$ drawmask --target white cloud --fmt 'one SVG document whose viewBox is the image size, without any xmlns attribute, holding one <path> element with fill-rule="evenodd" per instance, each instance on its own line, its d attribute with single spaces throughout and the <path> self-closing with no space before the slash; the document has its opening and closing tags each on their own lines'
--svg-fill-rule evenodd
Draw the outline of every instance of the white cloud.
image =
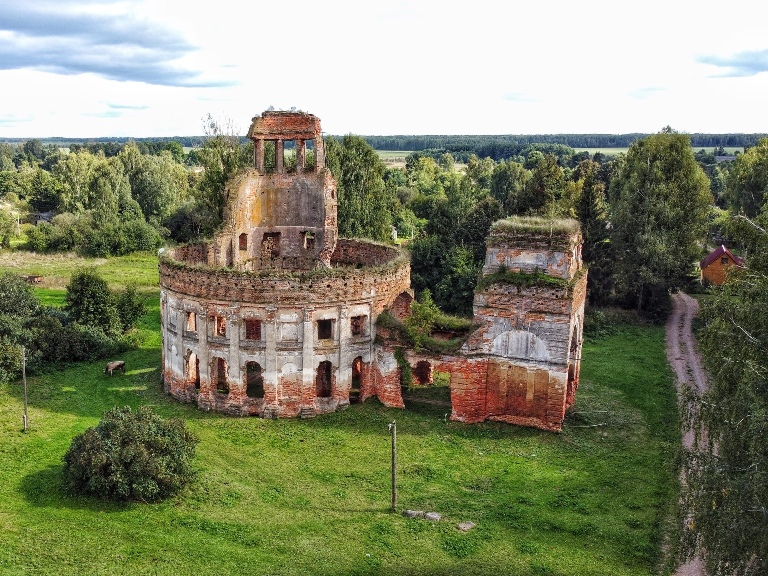
<svg viewBox="0 0 768 576">
<path fill-rule="evenodd" d="M 427 0 L 349 3 L 343 0 L 275 2 L 195 1 L 33 2 L 10 0 L 0 12 L 0 83 L 3 89 L 0 137 L 63 135 L 77 137 L 119 135 L 146 136 L 200 134 L 205 114 L 229 118 L 245 132 L 252 116 L 272 105 L 278 108 L 298 107 L 320 116 L 325 132 L 339 134 L 653 132 L 668 124 L 688 132 L 768 132 L 768 121 L 761 109 L 768 94 L 765 38 L 758 18 L 745 17 L 746 0 L 735 0 L 726 9 L 711 0 L 673 2 L 654 0 L 634 5 L 605 0 L 591 2 L 500 3 L 489 0 L 469 2 Z"/>
</svg>

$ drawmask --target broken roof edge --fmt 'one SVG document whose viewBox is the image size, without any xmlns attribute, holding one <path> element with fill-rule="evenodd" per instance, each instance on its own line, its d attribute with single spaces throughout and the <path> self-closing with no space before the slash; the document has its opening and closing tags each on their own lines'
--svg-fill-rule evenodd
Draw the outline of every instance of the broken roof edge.
<svg viewBox="0 0 768 576">
<path fill-rule="evenodd" d="M 268 137 L 288 136 L 292 139 L 313 139 L 321 134 L 320 119 L 314 115 L 300 110 L 283 111 L 273 110 L 268 110 L 252 118 L 252 122 L 247 133 L 248 139 L 269 139 Z"/>
</svg>

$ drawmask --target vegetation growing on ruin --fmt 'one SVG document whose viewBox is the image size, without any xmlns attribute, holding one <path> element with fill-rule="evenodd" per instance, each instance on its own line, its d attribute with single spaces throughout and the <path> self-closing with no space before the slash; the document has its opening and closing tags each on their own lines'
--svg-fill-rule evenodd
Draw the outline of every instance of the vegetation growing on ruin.
<svg viewBox="0 0 768 576">
<path fill-rule="evenodd" d="M 579 231 L 580 227 L 578 221 L 573 219 L 551 219 L 543 217 L 530 216 L 530 217 L 512 216 L 495 222 L 491 227 L 491 233 L 535 233 L 556 234 L 560 235 L 565 234 L 573 234 Z"/>
<path fill-rule="evenodd" d="M 330 278 L 343 278 L 347 276 L 353 276 L 362 272 L 369 275 L 394 271 L 401 267 L 407 259 L 407 253 L 401 248 L 369 240 L 360 240 L 363 242 L 386 247 L 394 254 L 393 258 L 382 262 L 367 264 L 344 263 L 327 268 L 320 266 L 307 270 L 296 271 L 275 269 L 262 269 L 251 271 L 242 271 L 230 268 L 225 268 L 199 263 L 189 263 L 174 259 L 168 251 L 162 252 L 159 257 L 160 261 L 179 270 L 186 269 L 201 270 L 223 276 L 246 278 L 265 278 L 277 280 L 294 280 L 302 283 L 317 279 Z"/>
<path fill-rule="evenodd" d="M 582 268 L 576 272 L 571 279 L 567 279 L 551 276 L 537 270 L 531 273 L 508 270 L 502 266 L 495 272 L 481 277 L 478 282 L 478 290 L 483 290 L 495 284 L 505 284 L 517 286 L 521 288 L 525 288 L 537 286 L 555 289 L 562 289 L 570 292 L 579 281 L 587 272 L 587 268 Z"/>
<path fill-rule="evenodd" d="M 421 302 L 414 301 L 411 305 L 411 314 L 402 322 L 386 310 L 377 317 L 376 326 L 388 330 L 390 335 L 418 351 L 423 350 L 436 353 L 449 353 L 456 352 L 463 344 L 469 335 L 478 326 L 470 319 L 446 314 L 440 311 L 432 300 L 431 295 L 427 289 L 421 296 Z"/>
</svg>

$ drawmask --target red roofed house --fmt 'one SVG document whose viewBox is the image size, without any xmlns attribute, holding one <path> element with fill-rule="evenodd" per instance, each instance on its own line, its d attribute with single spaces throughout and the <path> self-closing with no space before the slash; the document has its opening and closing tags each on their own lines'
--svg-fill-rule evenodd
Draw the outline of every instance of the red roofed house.
<svg viewBox="0 0 768 576">
<path fill-rule="evenodd" d="M 701 274 L 701 283 L 711 283 L 717 285 L 722 285 L 726 278 L 728 270 L 732 266 L 743 267 L 745 263 L 743 259 L 733 255 L 723 244 L 713 251 L 700 262 Z"/>
</svg>

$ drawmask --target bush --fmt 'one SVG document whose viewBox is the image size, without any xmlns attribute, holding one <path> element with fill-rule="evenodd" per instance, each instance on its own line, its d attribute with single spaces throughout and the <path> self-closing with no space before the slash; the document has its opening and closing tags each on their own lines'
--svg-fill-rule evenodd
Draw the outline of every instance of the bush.
<svg viewBox="0 0 768 576">
<path fill-rule="evenodd" d="M 118 256 L 138 251 L 152 251 L 162 246 L 163 240 L 157 229 L 142 219 L 137 219 L 118 224 L 107 225 L 91 230 L 88 234 L 81 248 L 82 254 L 99 257 Z"/>
<path fill-rule="evenodd" d="M 102 358 L 118 351 L 118 344 L 98 327 L 83 325 L 72 323 L 63 327 L 60 333 L 60 337 L 51 351 L 51 360 L 58 362 L 74 362 Z"/>
<path fill-rule="evenodd" d="M 36 226 L 31 227 L 26 231 L 27 241 L 27 245 L 26 246 L 29 250 L 40 253 L 46 252 L 49 248 L 53 231 L 52 226 L 46 222 L 41 222 Z"/>
<path fill-rule="evenodd" d="M 80 269 L 73 274 L 67 287 L 65 308 L 72 320 L 81 324 L 100 328 L 109 336 L 117 336 L 122 332 L 120 319 L 115 303 L 115 299 L 106 282 L 94 269 Z"/>
<path fill-rule="evenodd" d="M 145 309 L 144 303 L 134 284 L 128 284 L 123 292 L 117 295 L 115 305 L 124 331 L 129 330 L 144 313 Z"/>
<path fill-rule="evenodd" d="M 0 335 L 0 383 L 5 383 L 14 380 L 21 374 L 22 358 L 22 354 L 21 347 L 8 339 Z"/>
<path fill-rule="evenodd" d="M 24 317 L 32 315 L 36 313 L 40 307 L 40 303 L 31 286 L 20 276 L 11 272 L 6 271 L 0 275 L 0 315 L 6 315 L 18 317 Z"/>
<path fill-rule="evenodd" d="M 132 501 L 150 501 L 162 499 L 176 493 L 194 478 L 194 472 L 191 466 L 198 438 L 187 429 L 181 420 L 165 420 L 153 413 L 149 407 L 144 406 L 133 412 L 130 407 L 115 408 L 105 413 L 98 425 L 75 437 L 64 458 L 64 483 L 67 490 L 75 494 L 92 495 L 110 499 Z"/>
<path fill-rule="evenodd" d="M 89 232 L 81 251 L 84 255 L 96 257 L 107 257 L 117 254 L 118 248 L 123 242 L 121 235 L 119 226 L 115 225 L 105 225 L 98 229 L 94 229 Z"/>
<path fill-rule="evenodd" d="M 142 219 L 129 221 L 121 225 L 122 233 L 125 239 L 125 244 L 119 254 L 125 254 L 137 251 L 152 251 L 162 246 L 163 242 L 162 238 L 156 228 Z"/>
</svg>

